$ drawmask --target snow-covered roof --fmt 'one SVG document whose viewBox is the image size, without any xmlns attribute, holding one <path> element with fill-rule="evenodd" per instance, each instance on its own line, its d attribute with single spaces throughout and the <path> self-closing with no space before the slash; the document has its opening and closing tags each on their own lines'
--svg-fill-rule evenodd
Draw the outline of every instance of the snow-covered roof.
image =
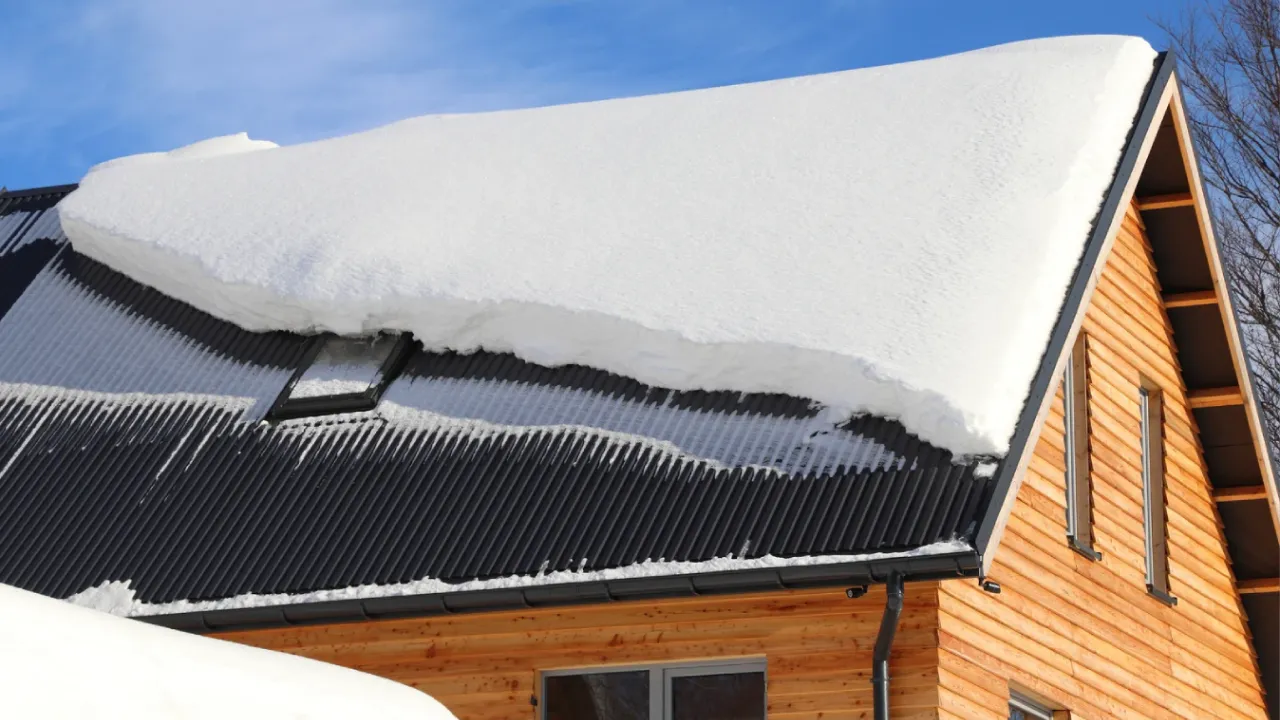
<svg viewBox="0 0 1280 720">
<path fill-rule="evenodd" d="M 314 660 L 198 636 L 117 617 L 0 584 L 0 716 L 7 718 L 142 720 L 293 718 L 313 720 L 363 718 L 431 720 L 455 720 L 453 715 L 429 695 L 390 680 Z"/>
<path fill-rule="evenodd" d="M 536 363 L 591 365 L 667 388 L 778 392 L 813 399 L 846 414 L 865 412 L 899 419 L 912 433 L 959 454 L 1003 454 L 1150 76 L 1155 52 L 1140 38 L 1093 36 L 1029 41 L 922 62 L 683 93 L 509 112 L 417 118 L 347 137 L 284 148 L 232 135 L 174 151 L 117 160 L 94 169 L 61 205 L 63 226 L 76 249 L 153 287 L 248 329 L 366 333 L 382 329 L 409 330 L 429 348 L 506 350 Z"/>
</svg>

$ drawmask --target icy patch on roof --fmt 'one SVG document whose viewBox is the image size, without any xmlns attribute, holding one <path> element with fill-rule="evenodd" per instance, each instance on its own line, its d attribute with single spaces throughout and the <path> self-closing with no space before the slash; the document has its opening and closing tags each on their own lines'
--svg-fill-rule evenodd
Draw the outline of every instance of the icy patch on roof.
<svg viewBox="0 0 1280 720">
<path fill-rule="evenodd" d="M 952 540 L 923 546 L 909 551 L 850 555 L 814 556 L 783 558 L 768 555 L 757 558 L 722 558 L 691 562 L 648 561 L 624 567 L 589 571 L 558 571 L 531 576 L 514 576 L 457 583 L 449 583 L 429 578 L 406 583 L 352 587 L 294 594 L 246 595 L 210 601 L 181 601 L 153 604 L 136 600 L 130 581 L 108 581 L 67 598 L 68 602 L 135 617 L 205 611 L 263 607 L 385 597 L 477 591 L 655 577 L 666 577 L 719 572 L 828 565 L 953 554 L 972 550 L 971 546 L 963 540 Z"/>
<path fill-rule="evenodd" d="M 362 718 L 416 718 L 422 720 L 456 720 L 453 715 L 429 695 L 393 681 L 319 661 L 176 631 L 94 611 L 0 584 L 0 687 L 0 718 L 94 718 L 98 720 L 242 720 L 292 718 L 316 720 Z"/>
<path fill-rule="evenodd" d="M 915 63 L 675 94 L 509 112 L 415 118 L 350 137 L 264 150 L 243 136 L 223 138 L 166 155 L 99 165 L 61 205 L 63 227 L 76 249 L 164 292 L 247 328 L 361 334 L 386 329 L 411 331 L 429 349 L 509 351 L 544 366 L 575 363 L 606 369 L 659 387 L 787 393 L 845 410 L 897 418 L 921 438 L 961 455 L 1003 454 L 1150 77 L 1155 53 L 1141 38 L 1090 36 L 1031 41 Z"/>
<path fill-rule="evenodd" d="M 123 406 L 162 399 L 197 400 L 243 411 L 247 420 L 263 416 L 289 379 L 290 370 L 243 363 L 215 352 L 179 332 L 100 295 L 73 278 L 55 261 L 41 271 L 0 321 L 0 385 L 4 395 L 40 399 L 51 395 L 61 400 L 100 399 L 106 396 Z"/>
<path fill-rule="evenodd" d="M 836 427 L 842 418 L 828 410 L 806 418 L 727 412 L 703 412 L 678 406 L 670 402 L 660 405 L 615 398 L 604 394 L 573 388 L 463 377 L 401 377 L 389 387 L 376 414 L 400 425 L 468 423 L 481 433 L 559 429 L 613 437 L 620 445 L 649 442 L 665 452 L 728 467 L 765 467 L 797 476 L 849 470 L 903 468 L 902 456 L 878 440 Z"/>
</svg>

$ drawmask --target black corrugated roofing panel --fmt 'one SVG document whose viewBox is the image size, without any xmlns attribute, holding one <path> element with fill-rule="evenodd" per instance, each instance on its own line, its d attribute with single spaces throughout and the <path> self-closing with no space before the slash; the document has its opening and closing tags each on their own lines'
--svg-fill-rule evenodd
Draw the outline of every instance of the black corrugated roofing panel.
<svg viewBox="0 0 1280 720">
<path fill-rule="evenodd" d="M 623 567 L 648 560 L 697 561 L 725 558 L 844 556 L 903 550 L 973 534 L 991 483 L 887 420 L 863 416 L 836 429 L 806 400 L 775 395 L 669 391 L 583 367 L 544 368 L 501 354 L 414 353 L 373 412 L 274 422 L 262 418 L 304 359 L 314 339 L 283 333 L 252 334 L 163 296 L 53 242 L 54 259 L 29 277 L 26 289 L 0 320 L 0 582 L 62 597 L 109 580 L 131 580 L 140 600 L 154 603 L 400 583 L 431 577 L 451 584 L 474 579 Z"/>
</svg>

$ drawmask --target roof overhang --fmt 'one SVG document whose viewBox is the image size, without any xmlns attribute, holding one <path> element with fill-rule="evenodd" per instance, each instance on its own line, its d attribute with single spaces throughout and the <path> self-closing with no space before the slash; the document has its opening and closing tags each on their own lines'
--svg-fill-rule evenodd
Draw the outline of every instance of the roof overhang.
<svg viewBox="0 0 1280 720">
<path fill-rule="evenodd" d="M 967 551 L 932 555 L 831 564 L 691 574 L 446 593 L 375 597 L 359 599 L 205 611 L 137 617 L 142 621 L 191 632 L 203 633 L 299 625 L 305 625 L 577 605 L 632 600 L 651 600 L 802 589 L 867 586 L 884 582 L 894 571 L 918 581 L 976 577 L 980 568 L 977 553 Z"/>
</svg>

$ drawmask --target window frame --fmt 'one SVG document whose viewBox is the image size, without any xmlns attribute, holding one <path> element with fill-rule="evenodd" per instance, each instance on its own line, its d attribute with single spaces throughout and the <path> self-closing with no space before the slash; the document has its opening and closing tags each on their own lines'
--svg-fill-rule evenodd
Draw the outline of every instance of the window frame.
<svg viewBox="0 0 1280 720">
<path fill-rule="evenodd" d="M 1166 472 L 1164 442 L 1164 408 L 1163 393 L 1159 386 L 1144 376 L 1139 387 L 1139 400 L 1143 512 L 1145 577 L 1148 593 L 1167 605 L 1176 605 L 1177 599 L 1169 593 L 1168 533 Z"/>
<path fill-rule="evenodd" d="M 673 699 L 669 687 L 672 678 L 727 674 L 761 673 L 764 678 L 764 694 L 762 698 L 762 716 L 767 717 L 768 672 L 766 658 L 753 657 L 668 663 L 654 663 L 596 666 L 546 670 L 539 672 L 538 720 L 547 720 L 547 679 L 552 677 L 645 671 L 649 672 L 649 720 L 663 720 L 671 718 L 673 713 Z"/>
<path fill-rule="evenodd" d="M 1090 453 L 1090 434 L 1089 383 L 1086 334 L 1081 331 L 1074 344 L 1063 375 L 1063 399 L 1066 519 L 1068 544 L 1073 550 L 1092 560 L 1101 560 L 1102 554 L 1093 548 L 1092 505 L 1092 479 Z"/>
<path fill-rule="evenodd" d="M 1009 700 L 1009 710 L 1019 710 L 1034 720 L 1054 720 L 1055 712 L 1049 708 L 1019 693 L 1011 692 Z"/>
<path fill-rule="evenodd" d="M 382 394 L 399 373 L 409 356 L 412 345 L 410 333 L 400 333 L 395 337 L 393 346 L 377 370 L 377 381 L 361 392 L 295 398 L 291 397 L 295 387 L 318 358 L 327 343 L 339 337 L 331 333 L 325 333 L 314 338 L 288 381 L 267 413 L 267 419 L 276 421 L 344 413 L 369 411 L 376 408 Z"/>
</svg>

